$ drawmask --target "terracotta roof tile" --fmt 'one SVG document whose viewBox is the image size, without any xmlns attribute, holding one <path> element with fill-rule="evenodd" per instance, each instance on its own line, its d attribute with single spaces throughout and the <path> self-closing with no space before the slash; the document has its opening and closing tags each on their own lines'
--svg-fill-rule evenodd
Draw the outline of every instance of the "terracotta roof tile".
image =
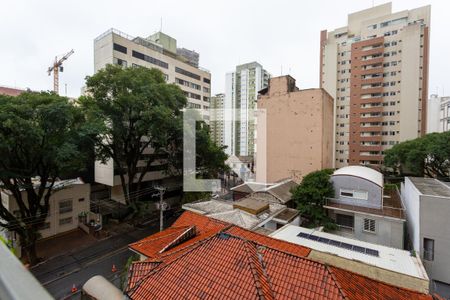
<svg viewBox="0 0 450 300">
<path fill-rule="evenodd" d="M 419 300 L 432 299 L 432 296 L 424 294 L 414 291 L 390 285 L 352 272 L 334 267 L 330 267 L 341 287 L 350 299 L 362 299 L 375 300 L 379 299 L 394 300 Z"/>
<path fill-rule="evenodd" d="M 133 263 L 130 268 L 127 292 L 130 299 L 207 299 L 211 298 L 232 299 L 387 299 L 413 300 L 432 299 L 431 296 L 379 282 L 354 273 L 313 261 L 304 257 L 309 254 L 310 249 L 297 245 L 275 239 L 190 212 L 185 212 L 170 228 L 131 245 L 130 248 L 137 249 L 149 258 L 143 262 Z M 196 236 L 184 241 L 183 233 L 194 225 L 196 229 Z M 182 242 L 171 248 L 166 247 L 178 240 Z"/>
</svg>

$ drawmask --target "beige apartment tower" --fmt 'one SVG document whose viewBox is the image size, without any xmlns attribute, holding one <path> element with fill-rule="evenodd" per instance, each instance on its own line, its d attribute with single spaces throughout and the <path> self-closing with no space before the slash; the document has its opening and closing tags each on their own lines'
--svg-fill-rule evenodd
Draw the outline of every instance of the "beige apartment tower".
<svg viewBox="0 0 450 300">
<path fill-rule="evenodd" d="M 384 151 L 397 143 L 416 138 L 426 133 L 426 113 L 428 93 L 428 74 L 430 6 L 392 13 L 392 4 L 388 3 L 348 15 L 347 26 L 329 32 L 325 30 L 320 33 L 320 87 L 324 88 L 335 100 L 334 111 L 334 147 L 333 160 L 337 168 L 348 165 L 363 164 L 382 165 Z"/>
<path fill-rule="evenodd" d="M 295 86 L 295 79 L 290 76 L 282 76 L 269 79 L 269 86 L 260 92 L 257 103 L 258 112 L 257 121 L 257 134 L 256 143 L 258 151 L 256 153 L 256 181 L 272 183 L 288 178 L 300 182 L 303 177 L 310 172 L 332 167 L 333 135 L 333 98 L 324 90 L 319 88 L 300 90 Z"/>
</svg>

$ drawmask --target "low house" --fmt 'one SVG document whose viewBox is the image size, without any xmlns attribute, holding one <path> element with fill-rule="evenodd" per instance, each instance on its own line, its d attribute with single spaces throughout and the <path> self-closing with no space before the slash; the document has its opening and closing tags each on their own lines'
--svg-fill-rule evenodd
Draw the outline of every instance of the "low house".
<svg viewBox="0 0 450 300">
<path fill-rule="evenodd" d="M 141 255 L 141 261 L 131 263 L 125 294 L 130 300 L 145 299 L 302 299 L 426 299 L 436 299 L 432 295 L 413 289 L 404 289 L 396 281 L 384 282 L 309 258 L 310 248 L 265 236 L 224 222 L 191 212 L 185 211 L 172 226 L 162 231 L 129 245 L 129 249 Z"/>
<path fill-rule="evenodd" d="M 84 183 L 81 179 L 77 179 L 56 181 L 53 188 L 49 203 L 49 211 L 48 216 L 40 231 L 41 237 L 45 238 L 76 229 L 79 224 L 79 216 L 89 212 L 90 210 L 90 184 Z M 15 215 L 20 216 L 19 208 L 13 195 L 6 190 L 1 190 L 1 199 L 3 206 Z M 14 247 L 18 248 L 18 238 L 15 232 L 6 232 L 7 238 L 13 242 Z M 25 202 L 27 197 L 24 190 L 22 196 Z"/>
<path fill-rule="evenodd" d="M 393 282 L 402 287 L 421 291 L 426 293 L 429 289 L 429 279 L 425 269 L 420 258 L 412 253 L 408 251 L 352 239 L 338 235 L 316 230 L 289 224 L 270 234 L 271 237 L 303 246 L 312 249 L 308 257 L 323 263 L 361 274 L 373 279 L 389 283 Z"/>
<path fill-rule="evenodd" d="M 401 189 L 402 198 L 405 205 L 407 218 L 408 236 L 411 243 L 410 247 L 423 259 L 424 265 L 432 282 L 431 288 L 443 296 L 450 298 L 450 189 L 450 183 L 431 178 L 406 177 Z"/>
<path fill-rule="evenodd" d="M 231 189 L 233 196 L 233 200 L 238 200 L 251 194 L 257 193 L 260 195 L 267 194 L 268 198 L 290 207 L 295 207 L 295 205 L 292 201 L 292 193 L 289 191 L 299 185 L 291 179 L 285 179 L 274 183 L 246 182 Z"/>
<path fill-rule="evenodd" d="M 384 189 L 383 175 L 379 172 L 370 168 L 362 166 L 349 166 L 338 169 L 334 172 L 331 178 L 335 192 L 335 197 L 327 199 L 324 206 L 327 210 L 330 217 L 334 219 L 339 228 L 335 233 L 345 236 L 372 243 L 403 249 L 404 245 L 404 230 L 405 216 L 399 193 L 396 188 Z"/>
<path fill-rule="evenodd" d="M 284 205 L 273 199 L 268 199 L 263 195 L 253 194 L 237 201 L 232 201 L 210 200 L 184 204 L 183 209 L 211 217 L 212 218 L 234 224 L 246 229 L 253 230 L 259 230 L 260 232 L 269 233 L 289 223 L 300 224 L 300 218 L 298 210 L 288 208 Z"/>
</svg>

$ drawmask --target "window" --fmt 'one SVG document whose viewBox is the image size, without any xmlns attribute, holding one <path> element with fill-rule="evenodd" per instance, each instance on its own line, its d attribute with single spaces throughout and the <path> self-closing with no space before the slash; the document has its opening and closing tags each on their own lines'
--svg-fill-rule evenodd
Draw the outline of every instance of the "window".
<svg viewBox="0 0 450 300">
<path fill-rule="evenodd" d="M 43 230 L 51 228 L 50 227 L 50 222 L 47 222 L 43 223 L 43 224 L 39 226 L 39 230 Z"/>
<path fill-rule="evenodd" d="M 358 199 L 367 200 L 368 198 L 368 192 L 359 190 L 340 189 L 340 196 L 342 197 L 346 197 Z"/>
<path fill-rule="evenodd" d="M 203 87 L 203 92 L 209 93 L 210 91 L 210 89 L 206 87 Z"/>
<path fill-rule="evenodd" d="M 432 261 L 434 260 L 434 239 L 424 238 L 423 245 L 424 250 L 423 257 L 425 260 Z"/>
<path fill-rule="evenodd" d="M 352 215 L 336 214 L 336 221 L 337 225 L 348 228 L 354 228 L 354 216 Z"/>
<path fill-rule="evenodd" d="M 114 58 L 113 60 L 114 64 L 121 65 L 119 66 L 127 67 L 127 61 L 117 58 Z"/>
<path fill-rule="evenodd" d="M 114 43 L 113 45 L 113 49 L 117 51 L 122 53 L 127 54 L 127 48 L 121 45 Z"/>
<path fill-rule="evenodd" d="M 365 217 L 364 221 L 364 225 L 363 230 L 367 232 L 370 232 L 375 233 L 376 229 L 376 221 L 372 219 L 366 219 Z"/>
<path fill-rule="evenodd" d="M 79 198 L 78 201 L 80 202 L 84 202 L 85 200 L 85 198 Z"/>
<path fill-rule="evenodd" d="M 61 214 L 65 213 L 72 212 L 73 208 L 73 203 L 72 199 L 64 199 L 66 200 L 61 200 L 59 203 L 59 213 Z"/>
<path fill-rule="evenodd" d="M 210 79 L 206 78 L 203 78 L 203 81 L 206 83 L 210 84 Z"/>
<path fill-rule="evenodd" d="M 197 80 L 199 80 L 202 78 L 198 75 L 193 73 L 186 70 L 182 69 L 178 67 L 175 67 L 175 72 L 182 74 L 189 77 L 193 78 Z"/>
<path fill-rule="evenodd" d="M 168 69 L 168 63 L 164 62 L 160 60 L 144 54 L 134 50 L 132 52 L 132 56 L 134 57 L 148 62 L 166 69 Z"/>
<path fill-rule="evenodd" d="M 59 219 L 59 225 L 71 224 L 73 219 L 72 217 L 67 217 L 69 218 L 65 218 Z"/>
</svg>

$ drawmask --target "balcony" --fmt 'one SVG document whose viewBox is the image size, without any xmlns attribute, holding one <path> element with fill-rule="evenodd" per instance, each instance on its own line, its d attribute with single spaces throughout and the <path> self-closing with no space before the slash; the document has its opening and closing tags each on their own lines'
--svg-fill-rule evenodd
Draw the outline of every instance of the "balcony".
<svg viewBox="0 0 450 300">
<path fill-rule="evenodd" d="M 346 204 L 340 203 L 339 199 L 333 198 L 326 198 L 324 208 L 333 210 L 362 213 L 367 214 L 382 216 L 390 217 L 400 219 L 405 219 L 405 212 L 401 204 L 400 197 L 397 193 L 396 199 L 389 198 L 389 202 L 385 200 L 386 194 L 383 198 L 383 205 L 380 207 L 368 207 L 356 205 Z M 395 192 L 398 193 L 398 191 Z"/>
</svg>

